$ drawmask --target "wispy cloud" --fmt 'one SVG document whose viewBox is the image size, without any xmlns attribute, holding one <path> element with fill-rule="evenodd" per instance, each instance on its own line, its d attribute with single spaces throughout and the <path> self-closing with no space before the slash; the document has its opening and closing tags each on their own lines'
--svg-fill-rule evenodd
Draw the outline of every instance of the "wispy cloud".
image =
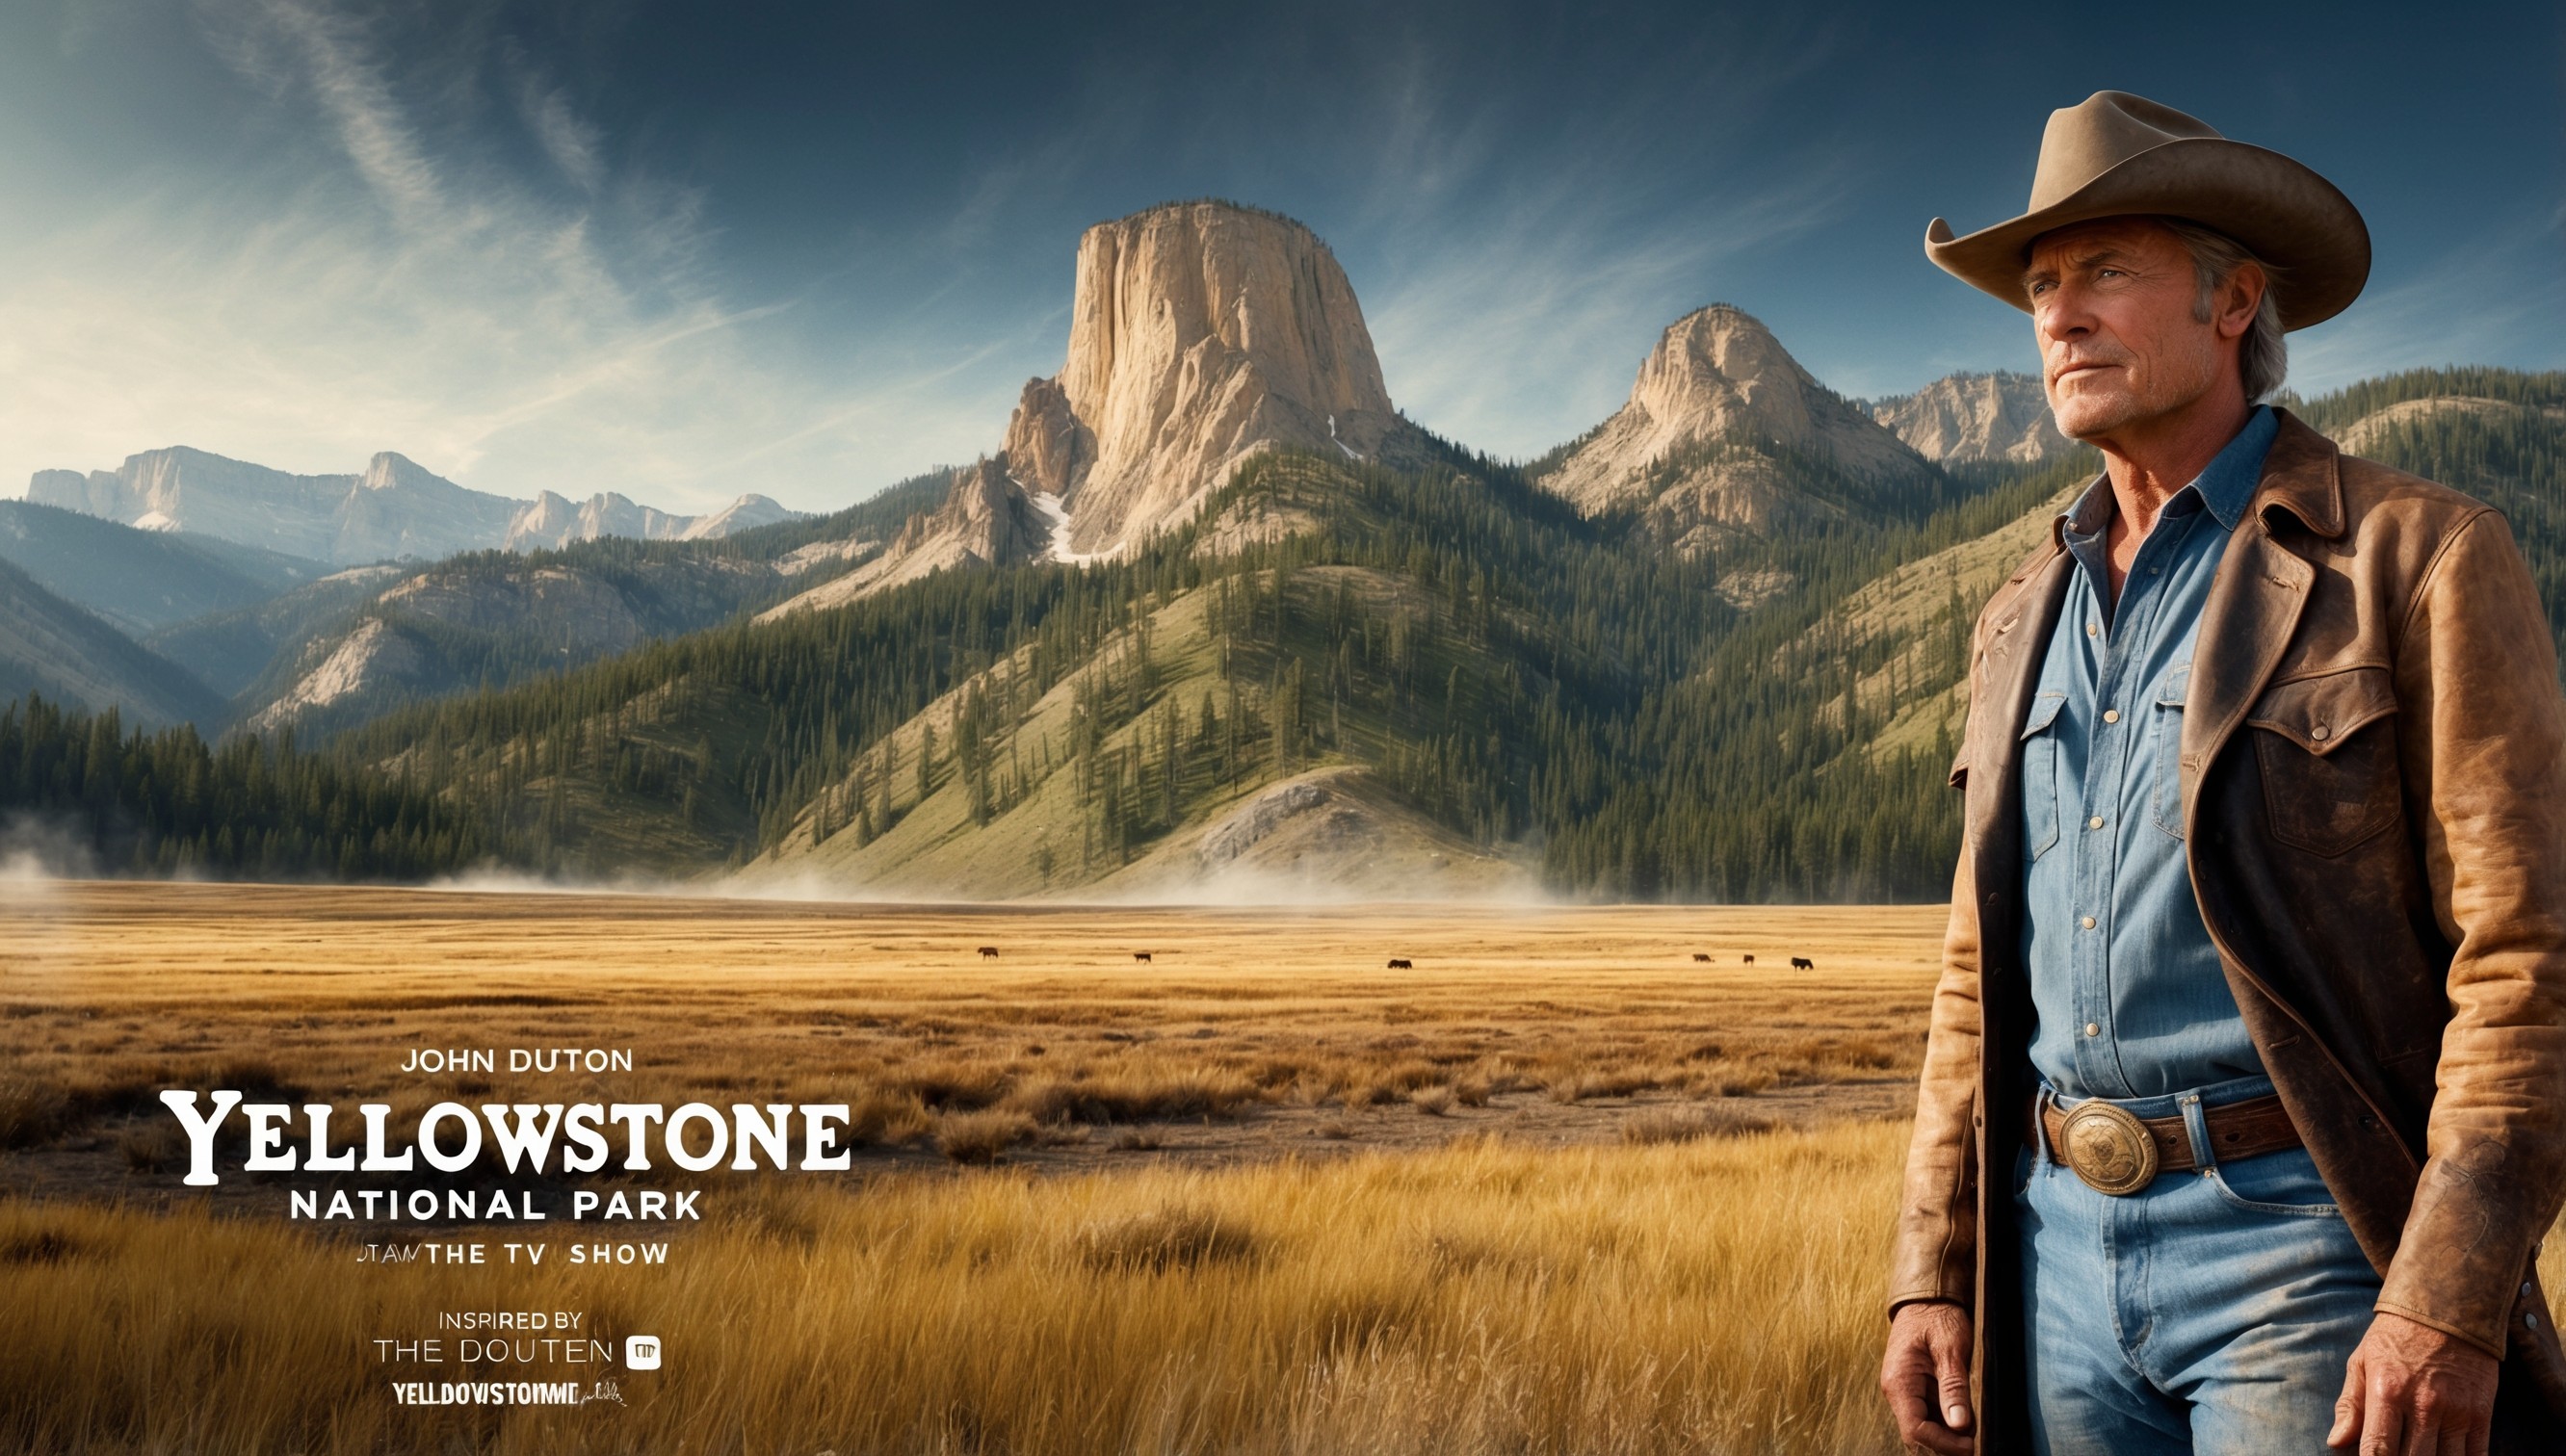
<svg viewBox="0 0 2566 1456">
<path fill-rule="evenodd" d="M 523 58 L 486 45 L 460 62 L 488 68 L 471 86 L 423 85 L 390 67 L 370 22 L 315 0 L 258 0 L 197 10 L 204 41 L 284 121 L 309 121 L 286 161 L 217 180 L 162 170 L 119 202 L 49 229 L 19 227 L 0 247 L 0 490 L 42 467 L 109 467 L 128 452 L 179 442 L 311 473 L 356 470 L 374 450 L 397 449 L 474 487 L 518 495 L 615 489 L 676 508 L 704 508 L 751 489 L 812 509 L 835 506 L 912 470 L 994 445 L 1008 399 L 993 382 L 947 378 L 935 399 L 918 398 L 913 376 L 971 358 L 987 341 L 960 339 L 921 369 L 913 353 L 879 364 L 815 353 L 787 297 L 736 301 L 707 276 L 708 235 L 696 190 L 610 167 L 604 133 Z M 506 148 L 458 143 L 491 118 L 453 115 L 476 97 L 495 97 L 549 171 L 521 173 Z"/>
<path fill-rule="evenodd" d="M 2557 322 L 2566 318 L 2566 205 L 2555 205 L 2496 222 L 2462 246 L 2392 286 L 2374 288 L 2338 319 L 2291 338 L 2290 386 L 2312 395 L 2394 369 L 2454 364 L 2495 364 L 2534 367 L 2552 366 L 2558 355 Z"/>
<path fill-rule="evenodd" d="M 1422 51 L 1394 59 L 1360 231 L 1374 240 L 1380 276 L 1357 279 L 1393 394 L 1411 415 L 1444 434 L 1498 453 L 1529 456 L 1587 429 L 1622 402 L 1645 355 L 1664 327 L 1693 307 L 1733 299 L 1722 290 L 1726 262 L 1806 233 L 1843 212 L 1860 177 L 1852 163 L 1817 149 L 1786 168 L 1769 167 L 1771 143 L 1751 134 L 1773 92 L 1822 64 L 1834 44 L 1825 32 L 1740 33 L 1716 26 L 1630 79 L 1616 106 L 1590 107 L 1547 127 L 1496 108 L 1514 104 L 1430 64 Z M 1724 184 L 1680 193 L 1666 183 L 1669 145 L 1689 156 L 1730 152 L 1740 161 Z"/>
</svg>

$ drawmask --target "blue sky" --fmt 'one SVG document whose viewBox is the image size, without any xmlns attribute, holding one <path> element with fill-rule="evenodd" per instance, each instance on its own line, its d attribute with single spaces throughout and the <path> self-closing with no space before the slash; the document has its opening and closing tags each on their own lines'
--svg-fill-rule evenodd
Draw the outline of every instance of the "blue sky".
<svg viewBox="0 0 2566 1456">
<path fill-rule="evenodd" d="M 2566 367 L 2566 12 L 2553 4 L 2061 9 L 1675 5 L 967 6 L 271 0 L 12 0 L 0 28 L 0 492 L 42 467 L 96 468 L 173 442 L 303 471 L 349 470 L 391 448 L 468 485 L 513 494 L 615 490 L 682 509 L 754 489 L 815 510 L 996 446 L 1019 386 L 1062 363 L 1076 238 L 1084 225 L 1170 198 L 1218 194 L 1294 214 L 1331 241 L 1365 306 L 1394 398 L 1426 426 L 1497 454 L 1531 455 L 1610 413 L 1663 325 L 1711 300 L 1747 308 L 1823 380 L 1852 395 L 1900 392 L 1953 369 L 2027 366 L 2024 321 L 1927 266 L 1919 239 L 1936 213 L 1965 231 L 2019 211 L 2045 114 L 2107 86 L 2144 93 L 2316 165 L 2363 206 L 2379 255 L 2368 295 L 2340 320 L 2293 337 L 2294 385 L 2312 390 L 2402 365 L 2458 362 Z"/>
</svg>

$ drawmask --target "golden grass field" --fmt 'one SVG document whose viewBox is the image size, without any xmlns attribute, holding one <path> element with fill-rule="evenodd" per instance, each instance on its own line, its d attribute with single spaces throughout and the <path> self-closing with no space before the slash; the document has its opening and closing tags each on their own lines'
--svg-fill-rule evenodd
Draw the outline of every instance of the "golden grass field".
<svg viewBox="0 0 2566 1456">
<path fill-rule="evenodd" d="M 152 1173 L 147 1134 L 123 1135 L 134 1111 L 148 1130 L 171 1125 L 152 1099 L 159 1088 L 230 1086 L 336 1098 L 383 1097 L 405 1115 L 441 1098 L 544 1100 L 590 1085 L 577 1078 L 401 1074 L 410 1048 L 631 1047 L 637 1070 L 595 1083 L 621 1099 L 847 1100 L 878 1163 L 996 1158 L 1109 1162 L 1133 1151 L 1254 1157 L 1316 1142 L 1408 1146 L 1490 1129 L 1547 1142 L 1615 1137 L 1634 1107 L 1706 1106 L 1801 1123 L 1848 1111 L 1900 1114 L 1918 1065 L 1939 912 L 1916 909 L 1181 909 L 917 908 L 671 898 L 75 882 L 17 895 L 0 926 L 0 1148 L 111 1133 Z"/>
<path fill-rule="evenodd" d="M 1941 918 L 1939 909 L 1204 909 L 898 907 L 615 896 L 84 883 L 11 886 L 0 905 L 0 1450 L 39 1452 L 1884 1452 L 1894 1447 L 1873 1387 L 1891 1204 Z M 705 1194 L 700 1226 L 551 1226 L 536 1238 L 665 1239 L 662 1268 L 361 1264 L 364 1243 L 531 1237 L 523 1232 L 284 1222 L 285 1179 L 230 1177 L 213 1197 L 183 1188 L 159 1087 L 242 1087 L 290 1100 L 846 1100 L 861 1109 L 853 1172 L 679 1175 Z M 625 1404 L 520 1410 L 395 1405 L 369 1342 L 432 1332 L 440 1311 L 580 1309 L 603 1331 L 662 1335 L 668 1367 L 621 1376 Z M 633 1073 L 415 1077 L 397 1069 L 410 1049 L 630 1046 Z M 401 1376 L 562 1378 L 563 1370 L 448 1367 Z"/>
<path fill-rule="evenodd" d="M 19 887 L 0 924 L 0 1440 L 20 1450 L 199 1451 L 1632 1451 L 1885 1450 L 1870 1385 L 1888 1202 L 1939 916 L 1920 910 L 1436 909 L 1213 910 L 904 908 L 627 897 L 85 883 Z M 420 1238 L 415 1226 L 284 1224 L 280 1185 L 231 1175 L 217 1198 L 182 1190 L 159 1087 L 252 1087 L 286 1097 L 837 1099 L 864 1107 L 856 1172 L 706 1178 L 707 1223 L 676 1236 L 665 1268 L 391 1268 L 356 1262 L 358 1243 Z M 627 1378 L 628 1407 L 500 1411 L 397 1407 L 366 1342 L 432 1327 L 440 1309 L 559 1307 L 669 1338 L 671 1369 Z M 396 1069 L 410 1048 L 633 1047 L 632 1074 L 414 1078 Z"/>
</svg>

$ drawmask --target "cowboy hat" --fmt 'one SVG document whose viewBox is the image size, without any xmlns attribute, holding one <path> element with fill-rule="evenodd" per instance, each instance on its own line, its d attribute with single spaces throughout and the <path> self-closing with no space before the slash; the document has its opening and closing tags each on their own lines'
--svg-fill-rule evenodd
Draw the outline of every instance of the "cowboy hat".
<svg viewBox="0 0 2566 1456">
<path fill-rule="evenodd" d="M 2124 215 L 2159 215 L 2186 220 L 2228 236 L 2279 271 L 2273 291 L 2283 329 L 2296 330 L 2322 322 L 2348 307 L 2366 283 L 2372 255 L 2362 216 L 2339 188 L 2287 155 L 2226 138 L 2195 118 L 2128 93 L 2102 91 L 2078 106 L 2052 112 L 2044 133 L 2027 212 L 2010 220 L 1958 238 L 1939 216 L 1928 225 L 1924 249 L 1932 262 L 1964 281 L 2028 313 L 2023 276 L 2036 237 L 2077 222 Z"/>
</svg>

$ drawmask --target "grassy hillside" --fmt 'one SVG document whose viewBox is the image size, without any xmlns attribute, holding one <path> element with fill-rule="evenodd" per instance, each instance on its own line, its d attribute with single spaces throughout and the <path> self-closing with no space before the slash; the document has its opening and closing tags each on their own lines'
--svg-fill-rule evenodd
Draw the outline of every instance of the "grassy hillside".
<svg viewBox="0 0 2566 1456">
<path fill-rule="evenodd" d="M 1327 771 L 1363 839 L 1396 840 L 1420 857 L 1540 853 L 1621 792 L 1623 747 L 1665 694 L 1703 672 L 1753 615 L 1718 590 L 1731 575 L 1794 582 L 1783 602 L 1844 594 L 1894 564 L 1965 535 L 2010 486 L 1908 521 L 1853 521 L 1803 539 L 1681 560 L 1633 538 L 1629 522 L 1585 520 L 1505 466 L 1466 456 L 1414 473 L 1279 451 L 1251 460 L 1194 520 L 1122 563 L 1074 572 L 1054 565 L 946 576 L 807 619 L 722 627 L 515 690 L 405 712 L 349 736 L 346 752 L 444 784 L 577 864 L 647 862 L 669 868 L 745 862 L 873 887 L 1010 894 L 1097 884 L 1188 851 L 1271 785 Z"/>
</svg>

